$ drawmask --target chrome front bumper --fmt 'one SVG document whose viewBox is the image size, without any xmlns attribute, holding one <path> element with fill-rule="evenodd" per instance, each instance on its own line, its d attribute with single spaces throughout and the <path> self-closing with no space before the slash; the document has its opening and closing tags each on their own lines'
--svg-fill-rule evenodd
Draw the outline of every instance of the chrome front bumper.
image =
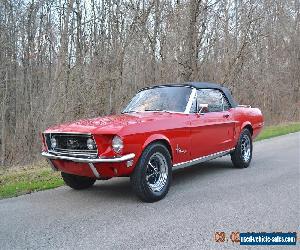
<svg viewBox="0 0 300 250">
<path fill-rule="evenodd" d="M 67 156 L 57 155 L 52 154 L 45 152 L 40 153 L 45 157 L 49 159 L 56 160 L 67 160 L 75 162 L 86 163 L 115 163 L 122 162 L 126 161 L 131 160 L 135 157 L 135 154 L 133 153 L 125 155 L 120 157 L 110 158 L 96 158 L 92 159 L 86 158 L 79 158 Z"/>
<path fill-rule="evenodd" d="M 135 154 L 133 153 L 125 155 L 120 157 L 110 158 L 97 158 L 93 159 L 85 158 L 79 158 L 67 156 L 57 155 L 52 154 L 45 152 L 41 152 L 42 156 L 46 157 L 53 170 L 58 170 L 54 165 L 51 160 L 66 160 L 81 163 L 87 163 L 94 174 L 96 178 L 100 178 L 99 172 L 97 170 L 94 165 L 94 163 L 117 163 L 127 161 L 127 167 L 133 166 L 132 165 L 132 160 L 135 156 Z"/>
</svg>

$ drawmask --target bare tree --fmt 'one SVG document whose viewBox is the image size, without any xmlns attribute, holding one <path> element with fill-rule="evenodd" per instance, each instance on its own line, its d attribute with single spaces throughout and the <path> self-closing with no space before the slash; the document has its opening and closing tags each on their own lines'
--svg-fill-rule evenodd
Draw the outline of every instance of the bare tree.
<svg viewBox="0 0 300 250">
<path fill-rule="evenodd" d="M 299 1 L 269 0 L 122 0 L 45 0 L 41 1 L 3 0 L 0 4 L 0 157 L 2 166 L 33 161 L 38 158 L 40 147 L 39 132 L 51 125 L 80 118 L 96 116 L 119 112 L 125 104 L 139 88 L 157 83 L 192 81 L 209 81 L 218 82 L 230 87 L 239 102 L 261 107 L 268 123 L 291 121 L 299 121 L 300 109 L 300 5 Z"/>
</svg>

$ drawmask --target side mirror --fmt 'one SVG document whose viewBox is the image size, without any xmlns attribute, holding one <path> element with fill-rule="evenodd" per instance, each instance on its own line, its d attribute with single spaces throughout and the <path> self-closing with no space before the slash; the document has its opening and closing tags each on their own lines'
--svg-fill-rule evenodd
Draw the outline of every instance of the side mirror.
<svg viewBox="0 0 300 250">
<path fill-rule="evenodd" d="M 208 112 L 208 104 L 200 104 L 198 105 L 199 111 L 198 109 L 198 114 L 203 114 L 207 112 Z"/>
</svg>

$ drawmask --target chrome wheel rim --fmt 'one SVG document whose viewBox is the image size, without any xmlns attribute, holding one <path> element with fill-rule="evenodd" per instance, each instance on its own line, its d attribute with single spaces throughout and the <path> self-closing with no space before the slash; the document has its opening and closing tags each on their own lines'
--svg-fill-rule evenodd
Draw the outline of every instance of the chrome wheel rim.
<svg viewBox="0 0 300 250">
<path fill-rule="evenodd" d="M 250 139 L 248 135 L 243 135 L 241 142 L 241 154 L 244 161 L 244 162 L 248 162 L 250 160 L 251 154 L 251 143 Z"/>
<path fill-rule="evenodd" d="M 147 165 L 146 174 L 146 182 L 151 191 L 155 192 L 159 192 L 163 189 L 167 182 L 168 176 L 168 166 L 167 161 L 163 154 L 156 152 L 151 156 Z"/>
</svg>

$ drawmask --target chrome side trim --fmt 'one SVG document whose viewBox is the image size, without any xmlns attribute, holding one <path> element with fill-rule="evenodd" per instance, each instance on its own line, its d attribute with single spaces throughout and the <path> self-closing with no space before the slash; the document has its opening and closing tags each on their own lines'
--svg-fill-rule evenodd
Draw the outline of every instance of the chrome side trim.
<svg viewBox="0 0 300 250">
<path fill-rule="evenodd" d="M 113 163 L 127 161 L 133 159 L 135 156 L 135 154 L 133 153 L 125 155 L 120 157 L 110 158 L 97 158 L 93 159 L 85 158 L 79 158 L 67 156 L 57 155 L 52 154 L 45 152 L 40 153 L 45 157 L 49 159 L 67 160 L 75 162 L 86 163 Z"/>
<path fill-rule="evenodd" d="M 190 95 L 189 100 L 187 104 L 186 108 L 184 112 L 185 114 L 189 114 L 190 112 L 190 110 L 191 108 L 196 95 L 196 91 L 197 92 L 195 88 L 192 88 L 191 94 Z"/>
<path fill-rule="evenodd" d="M 218 152 L 216 153 L 201 157 L 193 159 L 193 160 L 188 161 L 180 163 L 174 164 L 173 167 L 176 168 L 178 167 L 182 168 L 196 164 L 214 159 L 225 155 L 233 151 L 234 149 L 235 148 L 231 148 L 231 149 L 223 151 Z"/>
<path fill-rule="evenodd" d="M 97 170 L 93 164 L 94 163 L 88 163 L 89 166 L 96 178 L 100 178 L 99 172 Z"/>
</svg>

